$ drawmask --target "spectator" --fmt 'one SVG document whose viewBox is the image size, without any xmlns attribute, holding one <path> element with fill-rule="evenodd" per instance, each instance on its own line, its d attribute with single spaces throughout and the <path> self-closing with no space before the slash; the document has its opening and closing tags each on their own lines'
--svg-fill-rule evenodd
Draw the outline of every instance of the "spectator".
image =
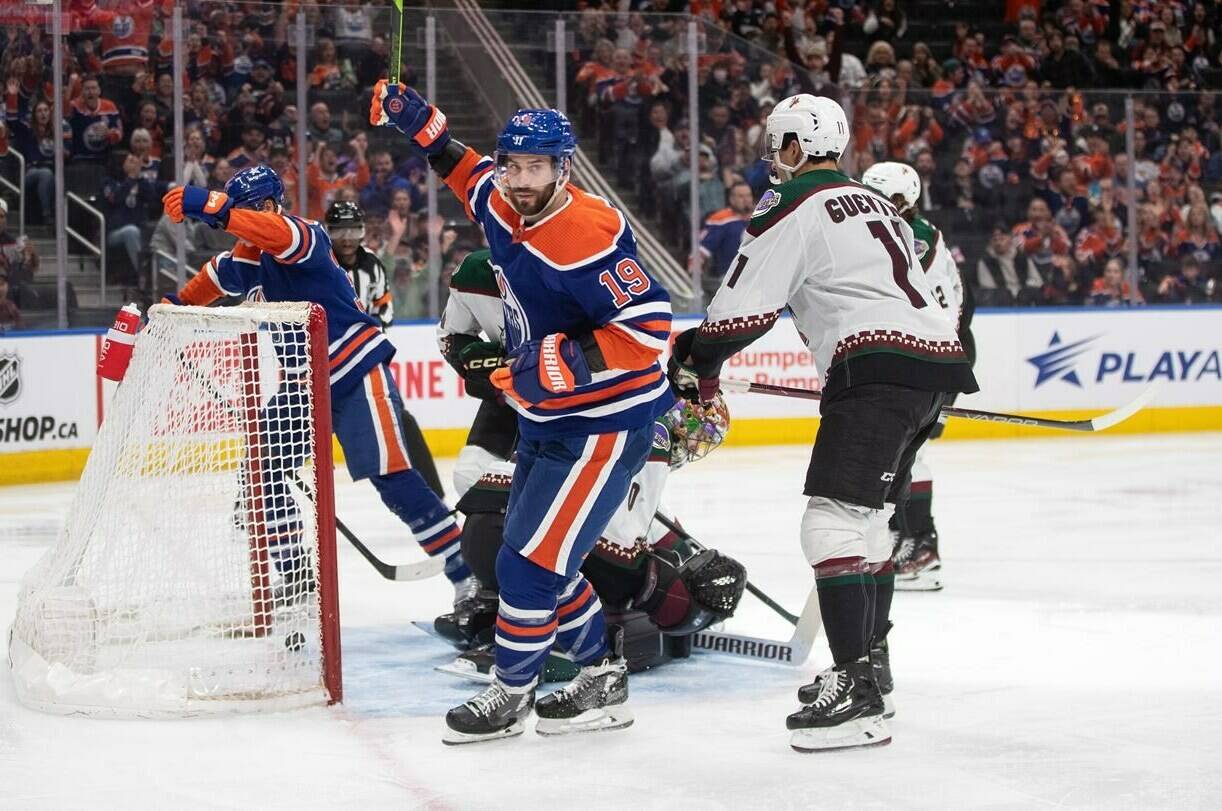
<svg viewBox="0 0 1222 811">
<path fill-rule="evenodd" d="M 1125 269 L 1123 260 L 1114 257 L 1106 265 L 1102 276 L 1094 281 L 1087 304 L 1093 306 L 1113 307 L 1127 306 L 1130 302 L 1131 287 L 1125 279 Z M 1134 303 L 1143 303 L 1139 293 L 1133 298 Z"/>
<path fill-rule="evenodd" d="M 235 172 L 248 167 L 265 163 L 267 159 L 268 149 L 264 127 L 256 122 L 248 122 L 241 129 L 241 145 L 230 152 L 226 159 Z"/>
<path fill-rule="evenodd" d="M 296 211 L 298 207 L 298 177 L 296 165 L 291 162 L 289 153 L 286 149 L 277 147 L 272 149 L 269 154 L 268 165 L 274 170 L 281 179 L 285 189 L 284 197 L 286 210 Z"/>
<path fill-rule="evenodd" d="M 70 103 L 68 111 L 68 122 L 71 128 L 72 160 L 104 163 L 108 158 L 112 147 L 123 140 L 123 128 L 120 113 L 114 103 L 102 97 L 99 81 L 96 76 L 88 76 L 82 82 L 81 95 Z"/>
<path fill-rule="evenodd" d="M 129 154 L 123 159 L 121 175 L 110 179 L 103 185 L 102 194 L 108 205 L 106 220 L 106 241 L 108 250 L 122 250 L 130 265 L 130 274 L 114 274 L 128 281 L 134 281 L 141 268 L 140 257 L 143 241 L 142 228 L 152 220 L 154 212 L 160 212 L 160 201 L 169 188 L 169 184 L 147 180 L 141 177 L 142 165 L 140 160 L 135 154 Z"/>
<path fill-rule="evenodd" d="M 315 50 L 314 63 L 309 79 L 310 85 L 315 88 L 323 90 L 347 90 L 356 87 L 356 78 L 350 61 L 346 58 L 339 58 L 334 41 L 325 37 L 319 40 Z"/>
<path fill-rule="evenodd" d="M 1047 205 L 1056 224 L 1061 227 L 1069 238 L 1073 238 L 1086 223 L 1089 206 L 1087 199 L 1079 193 L 1077 177 L 1072 169 L 1068 167 L 1053 169 L 1051 175 L 1054 180 L 1053 188 L 1041 190 L 1036 193 Z"/>
<path fill-rule="evenodd" d="M 391 154 L 385 150 L 377 150 L 372 157 L 369 183 L 360 190 L 360 204 L 367 215 L 374 214 L 383 217 L 390 211 L 392 195 L 397 189 L 410 190 L 410 183 L 404 178 L 394 173 L 394 163 Z"/>
<path fill-rule="evenodd" d="M 316 144 L 322 142 L 339 142 L 343 140 L 343 133 L 339 128 L 332 126 L 332 117 L 329 107 L 325 102 L 319 101 L 311 105 L 309 112 L 309 119 L 307 127 L 307 137 Z"/>
<path fill-rule="evenodd" d="M 725 187 L 718 173 L 719 165 L 712 147 L 706 143 L 699 146 L 698 159 L 698 199 L 700 207 L 699 216 L 702 220 L 710 214 L 721 207 L 725 199 Z M 690 179 L 690 173 L 685 163 L 675 176 L 675 188 L 685 190 Z M 684 219 L 689 216 L 689 197 L 684 194 L 679 197 L 678 203 Z"/>
<path fill-rule="evenodd" d="M 141 128 L 136 128 L 132 133 L 129 143 L 129 153 L 139 159 L 141 167 L 140 177 L 146 180 L 155 181 L 159 178 L 161 167 L 161 158 L 154 154 L 152 137 L 148 130 Z"/>
<path fill-rule="evenodd" d="M 21 328 L 21 313 L 16 303 L 10 296 L 10 288 L 8 272 L 6 268 L 0 267 L 0 332 Z"/>
<path fill-rule="evenodd" d="M 1201 264 L 1195 257 L 1189 257 L 1182 262 L 1178 273 L 1169 273 L 1160 282 L 1157 291 L 1157 301 L 1167 303 L 1200 304 L 1210 300 L 1209 281 L 1202 272 Z"/>
<path fill-rule="evenodd" d="M 882 0 L 878 4 L 876 9 L 871 9 L 867 14 L 862 26 L 862 30 L 870 41 L 882 41 L 890 43 L 903 38 L 907 30 L 907 23 L 906 14 L 898 5 L 897 0 Z"/>
<path fill-rule="evenodd" d="M 34 245 L 24 235 L 15 237 L 9 232 L 7 227 L 8 207 L 4 199 L 0 197 L 0 264 L 10 275 L 14 285 L 26 284 L 32 281 L 39 268 L 39 258 Z"/>
<path fill-rule="evenodd" d="M 208 179 L 208 188 L 211 190 L 223 190 L 225 185 L 233 176 L 236 172 L 231 166 L 226 159 L 222 158 L 215 161 Z"/>
<path fill-rule="evenodd" d="M 367 4 L 362 4 L 360 0 L 343 0 L 334 10 L 334 29 L 336 38 L 335 43 L 342 54 L 348 58 L 358 58 L 362 51 L 368 48 L 374 39 L 373 32 L 374 10 Z"/>
<path fill-rule="evenodd" d="M 52 106 L 47 100 L 40 100 L 35 103 L 28 123 L 18 119 L 16 110 L 17 80 L 11 78 L 8 83 L 8 121 L 18 150 L 25 160 L 26 172 L 25 179 L 27 187 L 37 199 L 41 222 L 49 224 L 54 221 L 54 128 L 52 124 Z M 70 142 L 70 131 L 65 123 L 60 128 L 66 148 Z"/>
<path fill-rule="evenodd" d="M 739 181 L 733 184 L 726 193 L 727 207 L 715 211 L 705 219 L 700 238 L 700 252 L 703 262 L 702 280 L 706 304 L 719 287 L 738 251 L 742 236 L 750 219 L 754 201 L 752 190 L 747 183 Z"/>
<path fill-rule="evenodd" d="M 373 36 L 368 48 L 361 49 L 355 56 L 355 71 L 358 87 L 371 87 L 378 79 L 387 76 L 389 46 L 386 39 L 381 36 Z"/>
<path fill-rule="evenodd" d="M 1091 86 L 1094 78 L 1091 66 L 1078 50 L 1066 49 L 1064 35 L 1058 30 L 1054 30 L 1047 40 L 1048 53 L 1041 61 L 1039 70 L 1041 78 L 1055 88 L 1075 87 L 1079 88 Z"/>
<path fill-rule="evenodd" d="M 370 176 L 365 154 L 364 140 L 354 137 L 349 143 L 355 158 L 355 171 L 340 173 L 338 155 L 335 146 L 320 141 L 315 143 L 315 152 L 308 164 L 306 173 L 307 195 L 307 218 L 321 220 L 334 198 L 335 192 L 342 187 L 351 186 L 358 189 L 368 185 Z"/>
<path fill-rule="evenodd" d="M 415 218 L 411 209 L 411 199 L 410 192 L 406 189 L 398 189 L 391 193 L 391 206 L 386 219 L 386 252 L 395 257 L 407 254 L 410 258 L 410 246 L 405 242 L 415 237 Z"/>
<path fill-rule="evenodd" d="M 184 147 L 183 177 L 179 179 L 183 184 L 204 187 L 208 187 L 208 176 L 215 163 L 215 158 L 208 154 L 202 130 L 197 126 L 189 126 L 187 130 L 187 134 Z"/>
<path fill-rule="evenodd" d="M 1191 206 L 1182 226 L 1174 232 L 1171 244 L 1171 252 L 1180 259 L 1191 258 L 1205 263 L 1222 261 L 1222 249 L 1208 207 L 1202 202 Z"/>
<path fill-rule="evenodd" d="M 1037 197 L 1028 202 L 1027 221 L 1014 226 L 1013 232 L 1018 244 L 1019 250 L 1043 272 L 1051 264 L 1053 255 L 1067 255 L 1070 249 L 1070 241 L 1063 228 L 1052 220 L 1050 209 L 1046 201 Z"/>
<path fill-rule="evenodd" d="M 1018 248 L 1014 238 L 1004 225 L 998 224 L 993 227 L 989 242 L 977 266 L 977 283 L 980 289 L 976 304 L 983 306 L 1001 306 L 1013 304 L 1030 305 L 1039 303 L 1042 299 L 1042 279 L 1036 268 Z"/>
</svg>

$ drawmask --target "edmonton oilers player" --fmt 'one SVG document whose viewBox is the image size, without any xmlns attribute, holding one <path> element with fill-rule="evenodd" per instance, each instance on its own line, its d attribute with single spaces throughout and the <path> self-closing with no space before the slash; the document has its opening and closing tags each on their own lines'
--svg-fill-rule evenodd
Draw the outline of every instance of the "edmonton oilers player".
<svg viewBox="0 0 1222 811">
<path fill-rule="evenodd" d="M 394 125 L 409 138 L 485 232 L 503 305 L 509 365 L 494 372 L 491 379 L 519 415 L 520 440 L 496 571 L 500 590 L 495 639 L 496 677 L 490 687 L 447 714 L 447 743 L 466 743 L 521 734 L 534 703 L 534 690 L 554 640 L 582 667 L 577 677 L 563 689 L 541 699 L 536 707 L 540 735 L 619 728 L 631 724 L 621 632 L 608 635 L 598 597 L 578 570 L 644 464 L 650 448 L 653 422 L 675 402 L 657 360 L 667 345 L 672 320 L 668 293 L 638 265 L 634 237 L 622 214 L 602 200 L 567 183 L 576 141 L 568 120 L 556 110 L 519 110 L 500 133 L 492 160 L 451 139 L 444 115 L 412 90 L 380 81 L 373 91 L 370 123 Z"/>
<path fill-rule="evenodd" d="M 446 556 L 446 575 L 455 584 L 456 602 L 472 596 L 477 586 L 459 552 L 460 529 L 450 512 L 409 464 L 400 419 L 402 405 L 386 364 L 396 351 L 374 318 L 363 310 L 344 271 L 337 265 L 327 233 L 318 223 L 282 213 L 281 204 L 284 188 L 280 177 L 269 167 L 255 166 L 241 170 L 228 181 L 223 192 L 188 186 L 175 188 L 163 197 L 164 212 L 176 223 L 188 216 L 239 237 L 235 247 L 210 259 L 176 296 L 168 297 L 174 303 L 205 306 L 227 295 L 260 301 L 308 301 L 323 305 L 327 316 L 333 425 L 353 480 L 369 478 L 390 510 L 406 524 L 426 554 Z M 281 573 L 291 581 L 292 562 L 300 558 L 292 541 L 302 525 L 282 475 L 271 484 L 272 524 L 280 533 L 280 548 L 272 549 Z M 286 416 L 276 413 L 277 400 L 273 398 L 262 419 L 284 425 Z M 295 433 L 289 416 L 289 435 Z"/>
</svg>

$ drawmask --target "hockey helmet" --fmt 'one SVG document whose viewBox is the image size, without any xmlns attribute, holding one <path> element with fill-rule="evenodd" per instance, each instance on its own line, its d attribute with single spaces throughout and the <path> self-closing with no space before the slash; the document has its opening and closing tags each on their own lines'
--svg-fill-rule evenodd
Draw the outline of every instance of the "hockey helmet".
<svg viewBox="0 0 1222 811">
<path fill-rule="evenodd" d="M 888 161 L 873 164 L 862 176 L 861 182 L 879 191 L 890 201 L 899 196 L 902 201 L 898 209 L 902 212 L 916 208 L 921 192 L 921 182 L 916 170 L 904 163 Z"/>
<path fill-rule="evenodd" d="M 364 237 L 364 213 L 356 202 L 344 200 L 333 202 L 326 211 L 324 219 L 327 231 L 335 239 L 353 238 L 359 239 Z"/>
<path fill-rule="evenodd" d="M 823 158 L 837 160 L 844 154 L 850 139 L 849 125 L 844 111 L 837 102 L 829 98 L 802 93 L 787 98 L 778 103 L 767 118 L 764 142 L 765 158 L 773 164 L 773 170 L 770 174 L 773 182 L 782 182 L 790 178 L 807 158 Z M 805 157 L 792 166 L 779 160 L 779 152 L 784 148 L 787 135 L 795 137 Z"/>
<path fill-rule="evenodd" d="M 235 207 L 259 209 L 265 200 L 270 199 L 278 206 L 282 205 L 284 190 L 283 181 L 271 167 L 258 165 L 245 168 L 233 175 L 225 185 L 224 192 L 232 200 Z"/>
<path fill-rule="evenodd" d="M 555 109 L 520 109 L 510 119 L 497 138 L 495 156 L 495 176 L 497 189 L 504 199 L 521 215 L 530 216 L 542 210 L 563 187 L 568 180 L 577 143 L 571 124 L 564 114 Z M 538 189 L 551 185 L 553 191 L 538 203 L 537 210 L 523 211 L 510 194 L 512 189 Z M 511 161 L 510 155 L 528 155 L 551 157 L 550 165 L 531 166 L 529 162 Z"/>
<path fill-rule="evenodd" d="M 658 422 L 669 434 L 670 461 L 669 466 L 673 470 L 704 457 L 721 444 L 728 432 L 730 424 L 728 408 L 722 395 L 718 393 L 711 402 L 702 404 L 679 399 L 674 406 L 659 418 Z"/>
</svg>

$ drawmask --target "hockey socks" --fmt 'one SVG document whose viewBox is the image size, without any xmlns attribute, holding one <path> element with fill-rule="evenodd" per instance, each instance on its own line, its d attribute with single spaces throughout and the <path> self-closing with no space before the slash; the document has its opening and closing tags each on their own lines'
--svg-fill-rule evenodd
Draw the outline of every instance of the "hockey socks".
<svg viewBox="0 0 1222 811">
<path fill-rule="evenodd" d="M 454 584 L 472 576 L 460 553 L 461 529 L 451 513 L 413 468 L 385 475 L 372 476 L 370 480 L 378 491 L 384 504 L 402 521 L 407 525 L 424 552 L 430 556 L 443 556 L 446 560 L 445 575 Z"/>
<path fill-rule="evenodd" d="M 815 566 L 816 583 L 823 622 L 834 661 L 838 665 L 855 661 L 867 656 L 874 623 L 875 581 L 863 557 L 829 559 Z"/>
<path fill-rule="evenodd" d="M 875 642 L 880 642 L 885 639 L 891 626 L 889 615 L 895 588 L 895 578 L 893 565 L 890 560 L 880 564 L 873 564 L 871 568 L 875 569 L 873 575 L 875 595 L 871 639 Z"/>
</svg>

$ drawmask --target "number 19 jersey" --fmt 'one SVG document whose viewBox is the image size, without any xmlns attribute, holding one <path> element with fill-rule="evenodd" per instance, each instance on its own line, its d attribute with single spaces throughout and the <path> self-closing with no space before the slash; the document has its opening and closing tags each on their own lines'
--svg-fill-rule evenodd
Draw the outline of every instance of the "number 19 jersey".
<svg viewBox="0 0 1222 811">
<path fill-rule="evenodd" d="M 914 233 L 892 204 L 877 192 L 836 171 L 814 170 L 766 191 L 758 202 L 737 254 L 697 336 L 701 344 L 746 345 L 770 328 L 785 308 L 789 309 L 822 377 L 825 397 L 850 386 L 876 382 L 897 384 L 928 391 L 971 392 L 978 389 L 962 346 L 934 296 L 914 251 Z"/>
</svg>

